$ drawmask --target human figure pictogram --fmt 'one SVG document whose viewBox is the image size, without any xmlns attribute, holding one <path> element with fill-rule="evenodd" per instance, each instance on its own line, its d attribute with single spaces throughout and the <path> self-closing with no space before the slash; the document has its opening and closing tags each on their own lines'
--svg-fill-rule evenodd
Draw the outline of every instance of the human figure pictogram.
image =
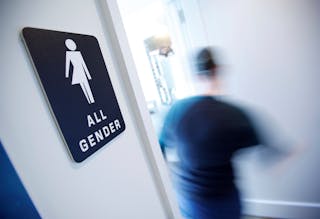
<svg viewBox="0 0 320 219">
<path fill-rule="evenodd" d="M 70 67 L 70 63 L 72 64 L 73 68 L 72 73 L 71 71 L 72 76 L 72 80 L 71 84 L 73 85 L 80 84 L 82 90 L 89 104 L 91 104 L 95 102 L 88 80 L 91 80 L 92 78 L 87 67 L 80 51 L 76 51 L 77 47 L 76 43 L 71 39 L 66 39 L 65 42 L 66 47 L 71 51 L 66 51 L 66 62 L 65 75 L 67 79 L 69 77 Z"/>
</svg>

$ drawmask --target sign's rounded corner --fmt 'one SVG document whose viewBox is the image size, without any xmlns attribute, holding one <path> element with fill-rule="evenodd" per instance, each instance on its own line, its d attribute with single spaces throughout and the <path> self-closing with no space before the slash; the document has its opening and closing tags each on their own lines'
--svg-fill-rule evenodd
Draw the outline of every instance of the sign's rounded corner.
<svg viewBox="0 0 320 219">
<path fill-rule="evenodd" d="M 81 159 L 80 157 L 80 159 L 73 156 L 71 156 L 74 162 L 78 163 L 78 164 L 82 163 L 85 159 Z"/>
<path fill-rule="evenodd" d="M 22 36 L 25 36 L 25 34 L 28 34 L 26 33 L 32 29 L 32 28 L 28 26 L 24 27 L 21 29 L 21 31 Z"/>
<path fill-rule="evenodd" d="M 97 37 L 92 35 L 87 35 L 90 37 L 95 41 L 96 41 L 96 42 L 100 47 L 99 41 Z"/>
<path fill-rule="evenodd" d="M 123 128 L 122 132 L 124 132 L 126 129 L 126 124 L 123 120 Z"/>
</svg>

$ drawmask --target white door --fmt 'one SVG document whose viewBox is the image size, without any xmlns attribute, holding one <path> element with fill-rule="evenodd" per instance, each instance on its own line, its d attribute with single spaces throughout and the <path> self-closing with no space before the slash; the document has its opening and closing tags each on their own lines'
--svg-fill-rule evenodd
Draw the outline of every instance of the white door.
<svg viewBox="0 0 320 219">
<path fill-rule="evenodd" d="M 1 32 L 0 75 L 0 139 L 41 217 L 48 218 L 171 218 L 178 218 L 176 207 L 167 173 L 147 111 L 136 73 L 132 64 L 129 49 L 126 55 L 125 50 L 127 46 L 120 18 L 115 0 L 107 1 L 79 1 L 73 0 L 41 1 L 33 0 L 25 2 L 5 0 L 1 2 L 0 13 Z M 100 46 L 126 126 L 126 130 L 100 150 L 80 164 L 74 162 L 69 155 L 66 147 L 58 130 L 41 87 L 20 36 L 23 27 L 32 27 L 91 35 L 98 39 Z"/>
</svg>

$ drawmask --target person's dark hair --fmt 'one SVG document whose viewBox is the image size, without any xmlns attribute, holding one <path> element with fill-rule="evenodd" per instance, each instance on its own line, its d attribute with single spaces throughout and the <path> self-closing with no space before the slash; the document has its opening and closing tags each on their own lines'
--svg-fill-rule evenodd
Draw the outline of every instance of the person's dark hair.
<svg viewBox="0 0 320 219">
<path fill-rule="evenodd" d="M 216 74 L 215 68 L 217 67 L 216 61 L 214 59 L 213 53 L 211 48 L 210 47 L 206 47 L 201 49 L 196 53 L 195 60 L 195 70 L 196 75 L 200 75 L 213 76 Z"/>
</svg>

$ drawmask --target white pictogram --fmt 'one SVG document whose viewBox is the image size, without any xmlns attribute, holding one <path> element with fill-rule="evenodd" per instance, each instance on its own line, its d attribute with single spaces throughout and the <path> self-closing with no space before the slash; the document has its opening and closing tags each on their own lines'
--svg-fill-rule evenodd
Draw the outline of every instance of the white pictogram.
<svg viewBox="0 0 320 219">
<path fill-rule="evenodd" d="M 72 76 L 72 80 L 71 84 L 74 85 L 79 83 L 85 96 L 89 104 L 91 104 L 95 102 L 91 89 L 89 84 L 88 79 L 90 80 L 92 79 L 84 60 L 82 56 L 80 51 L 76 51 L 77 46 L 75 42 L 74 41 L 70 39 L 66 39 L 65 42 L 66 47 L 71 51 L 66 51 L 66 68 L 65 75 L 67 79 L 69 76 L 70 67 L 70 63 L 71 63 L 73 67 Z"/>
</svg>

